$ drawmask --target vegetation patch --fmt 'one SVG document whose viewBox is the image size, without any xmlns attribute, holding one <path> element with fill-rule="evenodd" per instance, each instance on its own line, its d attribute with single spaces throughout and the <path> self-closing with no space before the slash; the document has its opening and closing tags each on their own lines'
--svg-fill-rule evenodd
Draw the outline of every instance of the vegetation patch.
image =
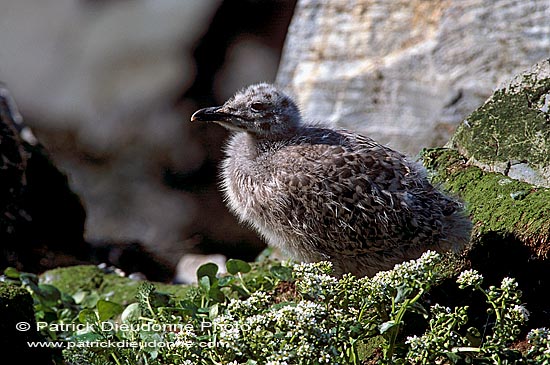
<svg viewBox="0 0 550 365">
<path fill-rule="evenodd" d="M 519 285 L 514 279 L 505 278 L 496 286 L 486 286 L 482 275 L 474 270 L 464 271 L 458 275 L 453 275 L 444 256 L 428 251 L 420 259 L 397 265 L 394 270 L 381 272 L 371 278 L 358 278 L 348 275 L 338 278 L 331 276 L 331 265 L 326 262 L 311 264 L 295 264 L 265 259 L 254 264 L 232 259 L 227 264 L 228 275 L 219 275 L 216 264 L 204 264 L 197 272 L 198 284 L 186 287 L 185 294 L 178 296 L 163 292 L 149 281 L 140 283 L 133 303 L 123 304 L 104 299 L 97 291 L 78 291 L 70 295 L 49 284 L 42 284 L 38 277 L 8 269 L 2 280 L 27 290 L 32 294 L 37 324 L 48 343 L 64 348 L 59 363 L 82 364 L 257 364 L 461 364 L 465 363 L 492 364 L 514 363 L 539 364 L 550 361 L 550 332 L 544 327 L 527 332 L 525 326 L 529 313 L 522 300 Z M 485 325 L 477 326 L 469 317 L 469 305 L 441 305 L 430 301 L 429 292 L 445 280 L 453 280 L 458 291 L 477 292 L 484 298 L 487 310 Z"/>
</svg>

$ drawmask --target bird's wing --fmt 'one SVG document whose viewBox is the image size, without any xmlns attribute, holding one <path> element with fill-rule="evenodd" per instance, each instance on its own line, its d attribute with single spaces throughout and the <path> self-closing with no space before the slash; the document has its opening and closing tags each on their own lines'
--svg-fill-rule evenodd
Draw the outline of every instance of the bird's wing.
<svg viewBox="0 0 550 365">
<path fill-rule="evenodd" d="M 377 251 L 396 245 L 403 234 L 402 230 L 413 223 L 408 222 L 406 188 L 410 183 L 410 175 L 415 173 L 400 154 L 380 145 L 366 137 L 358 137 L 354 134 L 349 144 L 343 143 L 332 144 L 316 143 L 285 146 L 283 155 L 286 160 L 285 164 L 277 163 L 273 165 L 280 167 L 275 173 L 288 202 L 289 213 L 292 213 L 291 224 L 302 226 L 298 230 L 310 232 L 312 243 L 317 235 L 321 236 L 318 241 L 333 241 L 331 248 L 340 254 L 347 253 L 354 255 Z"/>
</svg>

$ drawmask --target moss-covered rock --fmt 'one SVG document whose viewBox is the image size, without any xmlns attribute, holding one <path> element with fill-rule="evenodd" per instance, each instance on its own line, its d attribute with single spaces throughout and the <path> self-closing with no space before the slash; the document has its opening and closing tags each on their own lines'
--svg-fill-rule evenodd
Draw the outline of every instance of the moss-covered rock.
<svg viewBox="0 0 550 365">
<path fill-rule="evenodd" d="M 475 166 L 468 165 L 465 157 L 461 156 L 457 151 L 449 149 L 431 149 L 423 152 L 423 160 L 426 167 L 434 172 L 433 181 L 443 183 L 446 189 L 462 197 L 466 203 L 474 224 L 474 229 L 472 237 L 474 243 L 479 242 L 484 236 L 496 234 L 505 237 L 512 236 L 521 241 L 539 257 L 546 257 L 550 249 L 550 188 L 537 187 L 527 183 L 512 179 L 499 173 L 486 172 Z"/>
<path fill-rule="evenodd" d="M 40 276 L 41 283 L 53 285 L 63 292 L 72 295 L 79 291 L 97 292 L 101 298 L 125 305 L 136 301 L 136 296 L 140 282 L 114 273 L 107 273 L 96 266 L 90 265 L 75 266 L 55 269 L 47 271 Z M 184 297 L 190 287 L 176 285 L 172 285 L 161 283 L 154 283 L 158 291 L 175 295 L 177 297 Z"/>
<path fill-rule="evenodd" d="M 496 171 L 515 179 L 528 182 L 535 185 L 550 187 L 550 58 L 536 64 L 529 70 L 513 78 L 509 84 L 495 91 L 492 97 L 488 99 L 484 105 L 472 113 L 459 127 L 448 145 L 456 149 L 474 164 L 488 171 Z"/>
<path fill-rule="evenodd" d="M 39 342 L 45 340 L 38 334 L 33 308 L 33 301 L 29 293 L 24 289 L 18 286 L 0 282 L 0 348 L 11 353 L 13 359 L 20 363 L 45 364 L 53 364 L 52 359 L 53 351 L 47 348 L 34 347 L 30 347 L 28 342 Z"/>
<path fill-rule="evenodd" d="M 466 263 L 483 273 L 486 278 L 494 284 L 504 276 L 516 277 L 524 293 L 524 299 L 532 313 L 532 324 L 550 326 L 550 313 L 545 297 L 550 288 L 550 261 L 548 257 L 550 247 L 550 58 L 536 64 L 531 69 L 516 76 L 504 86 L 496 90 L 492 96 L 460 125 L 455 134 L 447 145 L 451 149 L 432 149 L 423 151 L 423 162 L 432 174 L 432 179 L 464 200 L 474 224 L 471 247 L 467 253 Z"/>
<path fill-rule="evenodd" d="M 550 248 L 550 188 L 539 187 L 513 179 L 497 172 L 487 172 L 476 166 L 469 165 L 467 159 L 455 150 L 443 148 L 423 150 L 423 162 L 431 173 L 433 181 L 441 184 L 448 191 L 459 196 L 464 200 L 474 225 L 471 246 L 466 255 L 466 266 L 470 266 L 481 272 L 491 284 L 495 285 L 506 276 L 516 278 L 524 292 L 524 299 L 532 313 L 532 322 L 539 326 L 549 326 L 550 322 L 546 293 L 550 290 L 550 262 L 547 258 Z"/>
</svg>

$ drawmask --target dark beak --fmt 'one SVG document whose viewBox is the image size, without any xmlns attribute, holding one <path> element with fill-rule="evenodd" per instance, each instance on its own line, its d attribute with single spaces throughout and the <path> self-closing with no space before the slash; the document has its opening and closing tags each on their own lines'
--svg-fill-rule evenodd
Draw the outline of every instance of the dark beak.
<svg viewBox="0 0 550 365">
<path fill-rule="evenodd" d="M 219 121 L 219 122 L 228 121 L 232 116 L 232 115 L 221 111 L 221 106 L 214 107 L 204 108 L 197 111 L 191 116 L 191 122 L 200 121 L 210 122 L 214 122 Z"/>
</svg>

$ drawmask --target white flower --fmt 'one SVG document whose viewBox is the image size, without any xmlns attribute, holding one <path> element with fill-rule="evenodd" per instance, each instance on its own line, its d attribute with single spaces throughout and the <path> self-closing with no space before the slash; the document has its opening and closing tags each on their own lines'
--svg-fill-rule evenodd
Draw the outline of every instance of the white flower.
<svg viewBox="0 0 550 365">
<path fill-rule="evenodd" d="M 411 348 L 415 348 L 420 347 L 420 346 L 422 343 L 422 338 L 419 337 L 415 335 L 413 336 L 408 336 L 405 342 L 405 344 L 407 344 L 411 346 Z"/>
<path fill-rule="evenodd" d="M 501 289 L 506 290 L 515 290 L 518 286 L 517 282 L 512 278 L 506 277 L 502 280 L 501 285 Z"/>
<path fill-rule="evenodd" d="M 469 270 L 466 270 L 462 272 L 459 276 L 457 280 L 457 282 L 461 287 L 474 286 L 480 286 L 483 280 L 483 276 L 476 270 L 472 269 Z"/>
<path fill-rule="evenodd" d="M 512 310 L 513 313 L 516 313 L 520 320 L 521 319 L 523 321 L 528 321 L 530 314 L 530 312 L 523 306 L 519 305 L 515 305 L 513 309 Z"/>
</svg>

